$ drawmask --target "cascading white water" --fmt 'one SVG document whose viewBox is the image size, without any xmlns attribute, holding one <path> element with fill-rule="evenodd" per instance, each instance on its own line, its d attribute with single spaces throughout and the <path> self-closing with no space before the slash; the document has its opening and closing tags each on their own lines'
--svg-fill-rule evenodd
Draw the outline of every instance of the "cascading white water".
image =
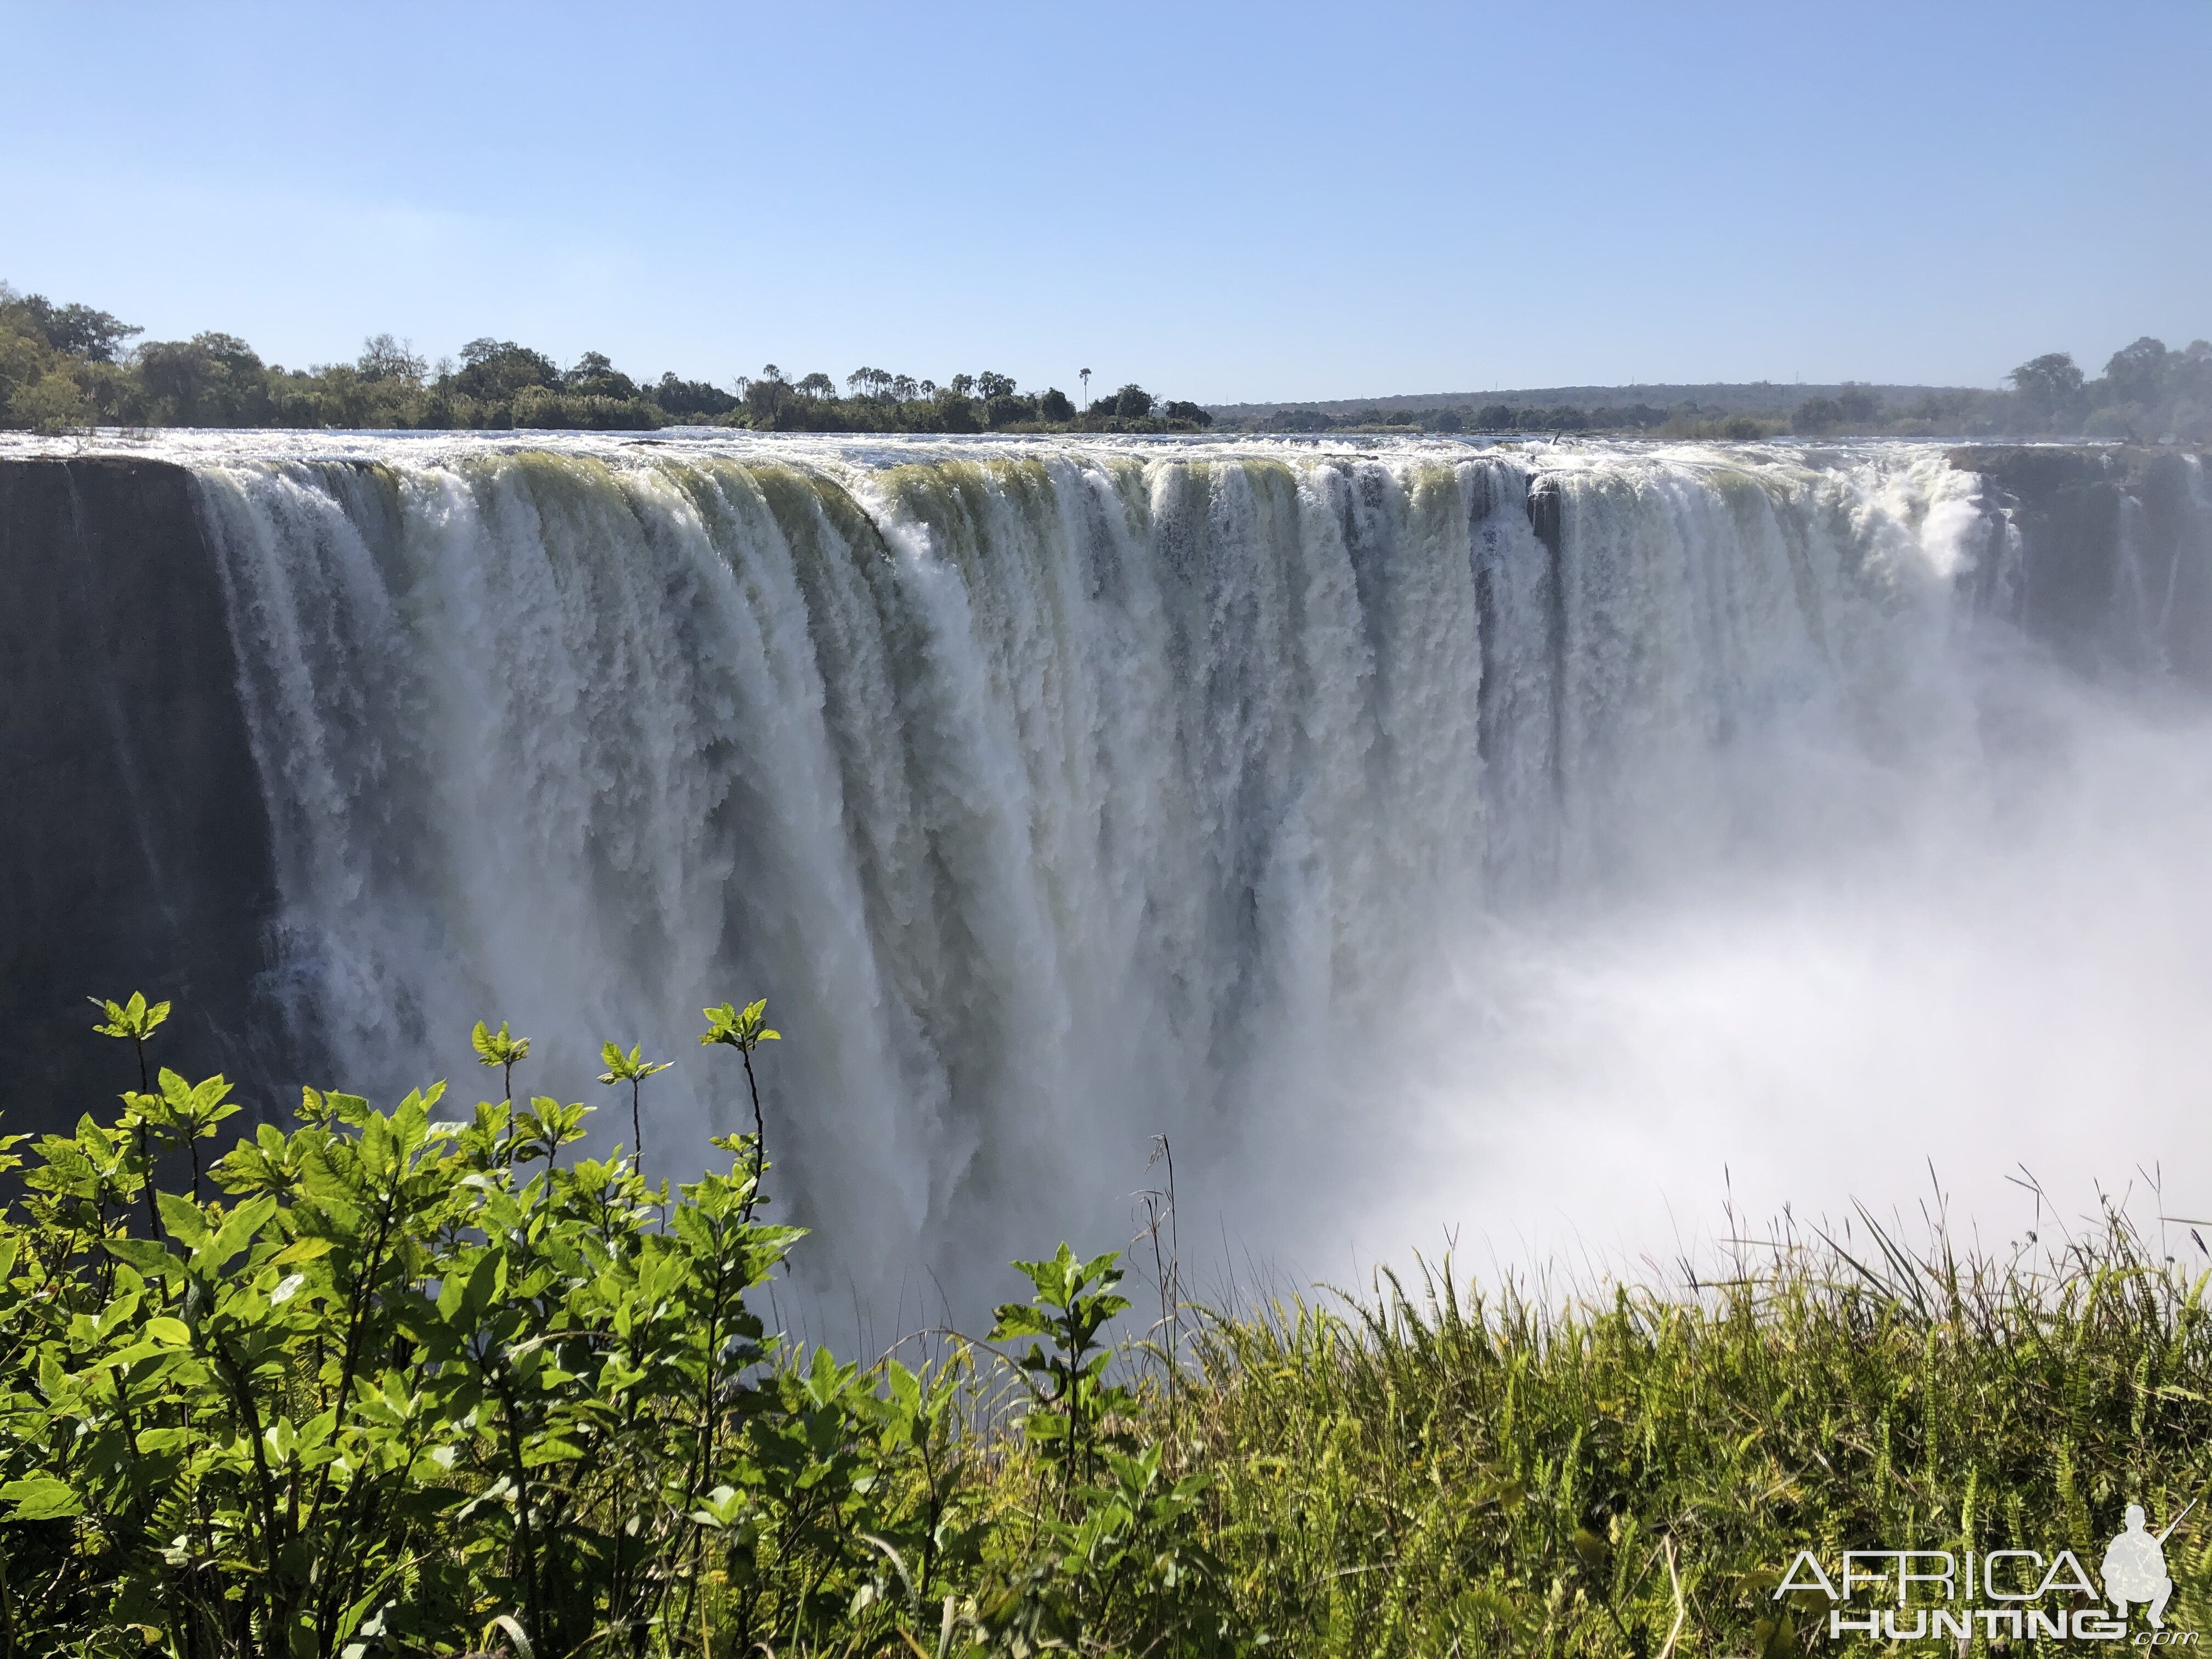
<svg viewBox="0 0 2212 1659">
<path fill-rule="evenodd" d="M 764 994 L 786 1042 L 764 1056 L 781 1212 L 820 1227 L 815 1273 L 888 1303 L 939 1274 L 956 1304 L 1011 1249 L 1111 1237 L 1155 1132 L 1174 1134 L 1183 1176 L 1263 1251 L 1307 1252 L 1349 1205 L 1386 1249 L 1449 1213 L 1524 1222 L 1528 1181 L 1573 1204 L 1593 1093 L 1679 1095 L 1683 1079 L 1622 1074 L 1639 1021 L 1683 1022 L 1650 943 L 1686 918 L 1778 913 L 1882 868 L 1943 885 L 1991 829 L 2025 822 L 2016 728 L 2076 732 L 2009 630 L 1968 614 L 1959 575 L 2003 550 L 1975 480 L 1929 449 L 1604 447 L 1492 452 L 1414 442 L 1363 453 L 1286 446 L 347 440 L 339 452 L 237 440 L 191 456 L 222 561 L 278 858 L 283 994 L 351 1085 L 387 1090 L 453 1070 L 479 1016 L 538 1039 L 522 1087 L 580 1098 L 605 1036 L 683 1062 L 647 1087 L 648 1170 L 688 1174 L 708 1127 L 737 1127 L 735 1071 L 691 1044 L 700 1005 Z M 1700 1058 L 1759 1013 L 1757 967 L 1717 988 Z M 1787 1086 L 1760 1077 L 1772 1099 L 1717 1103 L 1715 1124 L 1791 1121 Z M 1651 1127 L 1606 1120 L 1616 1156 Z M 1373 1218 L 1420 1190 L 1405 1231 Z M 1656 1002 L 1621 1012 L 1618 974 Z"/>
</svg>

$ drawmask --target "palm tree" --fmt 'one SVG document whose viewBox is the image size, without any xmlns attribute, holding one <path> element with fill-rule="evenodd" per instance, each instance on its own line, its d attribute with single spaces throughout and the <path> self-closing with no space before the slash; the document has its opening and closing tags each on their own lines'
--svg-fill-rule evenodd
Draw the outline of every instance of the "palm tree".
<svg viewBox="0 0 2212 1659">
<path fill-rule="evenodd" d="M 1087 391 L 1088 382 L 1093 372 L 1087 367 L 1079 370 L 1079 377 L 1082 386 L 1085 403 L 1087 407 L 1089 402 Z"/>
</svg>

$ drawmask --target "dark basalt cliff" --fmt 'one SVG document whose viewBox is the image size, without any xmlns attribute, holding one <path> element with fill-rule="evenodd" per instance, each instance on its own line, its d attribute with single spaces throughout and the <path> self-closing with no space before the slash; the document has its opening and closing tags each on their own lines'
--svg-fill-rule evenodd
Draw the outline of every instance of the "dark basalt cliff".
<svg viewBox="0 0 2212 1659">
<path fill-rule="evenodd" d="M 2208 458 L 2171 449 L 2047 446 L 1964 447 L 1949 452 L 1952 464 L 1984 479 L 1986 507 L 2008 514 L 2020 540 L 2016 559 L 1984 561 L 1973 577 L 1979 603 L 2009 617 L 2077 667 L 2170 673 L 2212 687 L 2212 513 L 2202 495 Z"/>
<path fill-rule="evenodd" d="M 0 1013 L 9 1037 L 0 1077 L 0 1123 L 11 1131 L 61 1129 L 138 1082 L 129 1047 L 92 1035 L 91 994 L 174 999 L 178 1012 L 150 1048 L 149 1060 L 193 1075 L 251 1069 L 276 1023 L 252 1017 L 265 927 L 275 904 L 266 817 L 243 720 L 219 574 L 194 510 L 191 475 L 175 465 L 129 459 L 0 460 L 0 767 L 9 796 L 0 825 Z"/>
</svg>

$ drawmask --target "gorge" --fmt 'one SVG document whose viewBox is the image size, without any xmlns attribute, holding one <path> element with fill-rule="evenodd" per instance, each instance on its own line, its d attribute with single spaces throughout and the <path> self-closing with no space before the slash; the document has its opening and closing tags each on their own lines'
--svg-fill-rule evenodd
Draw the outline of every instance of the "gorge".
<svg viewBox="0 0 2212 1659">
<path fill-rule="evenodd" d="M 87 993 L 177 998 L 168 1064 L 233 1076 L 256 1113 L 282 1115 L 303 1081 L 386 1094 L 443 1075 L 465 1101 L 468 1026 L 504 1018 L 537 1040 L 517 1087 L 593 1103 L 603 1037 L 680 1061 L 645 1091 L 653 1172 L 689 1173 L 738 1097 L 692 1042 L 701 1005 L 763 995 L 786 1041 L 763 1060 L 781 1215 L 823 1230 L 812 1289 L 910 1310 L 1053 1237 L 1117 1243 L 1154 1133 L 1175 1138 L 1188 1223 L 1219 1224 L 1225 1255 L 1333 1268 L 1348 1240 L 1389 1254 L 1470 1219 L 1492 1246 L 1662 1248 L 1668 1209 L 1749 1182 L 1761 1203 L 1924 1190 L 1923 1160 L 1992 1184 L 2018 1159 L 2117 1182 L 2209 1101 L 2183 1031 L 2212 988 L 2212 908 L 2199 872 L 2212 817 L 2212 493 L 2200 454 L 2071 446 L 1332 443 L 176 433 L 132 444 L 0 440 L 0 565 L 8 580 L 4 1005 L 18 1041 L 1 1100 L 9 1127 L 59 1127 L 136 1079 L 85 1035 Z"/>
</svg>

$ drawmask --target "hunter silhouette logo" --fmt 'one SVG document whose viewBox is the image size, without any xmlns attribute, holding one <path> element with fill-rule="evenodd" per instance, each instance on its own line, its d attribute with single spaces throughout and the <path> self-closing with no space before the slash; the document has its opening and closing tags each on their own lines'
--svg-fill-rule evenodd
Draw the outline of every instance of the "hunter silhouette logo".
<svg viewBox="0 0 2212 1659">
<path fill-rule="evenodd" d="M 2040 1551 L 2011 1547 L 1983 1553 L 1895 1548 L 1845 1551 L 1832 1577 L 1811 1550 L 1800 1551 L 1772 1592 L 1776 1600 L 1795 1592 L 1815 1591 L 1830 1600 L 1829 1635 L 1863 1634 L 1893 1643 L 1949 1639 L 1964 1646 L 1978 1632 L 1990 1641 L 2129 1641 L 2137 1646 L 2198 1645 L 2197 1632 L 2166 1630 L 2164 1615 L 2174 1589 L 2163 1547 L 2196 1504 L 2193 1500 L 2159 1533 L 2150 1533 L 2142 1505 L 2128 1506 L 2123 1530 L 2106 1547 L 2100 1564 L 2101 1589 L 2071 1549 L 2047 1557 Z M 2130 1613 L 2142 1608 L 2149 1628 L 2130 1636 Z"/>
<path fill-rule="evenodd" d="M 2155 1536 L 2146 1531 L 2146 1512 L 2140 1504 L 2130 1504 L 2125 1513 L 2125 1529 L 2108 1545 L 2100 1566 L 2106 1597 L 2114 1606 L 2118 1618 L 2126 1620 L 2131 1604 L 2144 1604 L 2153 1630 L 2163 1630 L 2163 1614 L 2173 1587 L 2166 1568 L 2162 1545 L 2190 1510 L 2186 1509 Z"/>
</svg>

